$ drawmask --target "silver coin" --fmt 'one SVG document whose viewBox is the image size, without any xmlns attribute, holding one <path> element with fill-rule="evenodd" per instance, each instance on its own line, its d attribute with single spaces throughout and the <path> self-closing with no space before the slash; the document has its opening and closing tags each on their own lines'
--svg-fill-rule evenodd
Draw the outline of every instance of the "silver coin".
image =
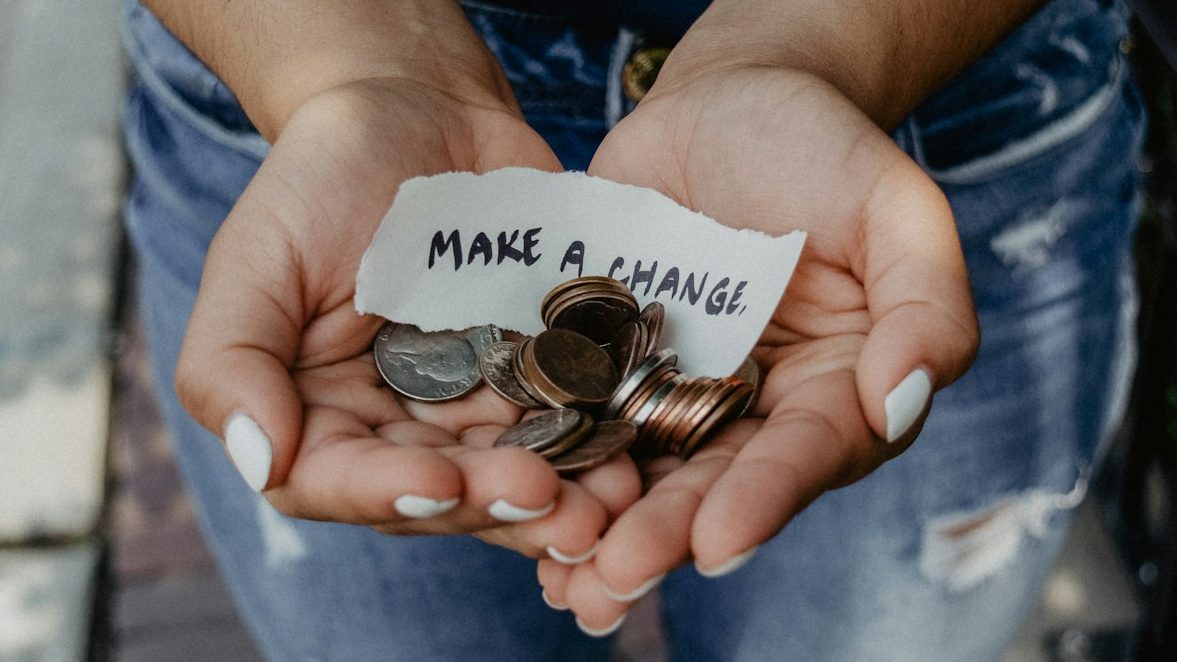
<svg viewBox="0 0 1177 662">
<path fill-rule="evenodd" d="M 654 371 L 664 366 L 672 366 L 677 364 L 677 354 L 671 348 L 666 348 L 651 355 L 635 370 L 630 373 L 618 386 L 606 406 L 605 418 L 615 418 L 624 404 L 637 390 L 645 379 Z"/>
<path fill-rule="evenodd" d="M 736 417 L 744 417 L 754 410 L 762 390 L 764 379 L 764 373 L 758 362 L 750 355 L 748 355 L 733 375 L 742 379 L 753 386 L 753 391 L 741 410 Z"/>
<path fill-rule="evenodd" d="M 514 371 L 513 360 L 518 344 L 510 341 L 502 341 L 491 344 L 481 354 L 479 360 L 479 369 L 484 380 L 498 395 L 520 407 L 528 409 L 543 409 L 548 407 L 529 395 L 520 383 Z"/>
<path fill-rule="evenodd" d="M 503 340 L 502 332 L 499 328 L 492 324 L 468 328 L 464 331 L 467 340 L 473 348 L 478 356 L 481 356 L 490 346 Z"/>
<path fill-rule="evenodd" d="M 429 402 L 444 401 L 462 396 L 474 389 L 481 380 L 477 354 L 463 331 L 424 332 L 412 325 L 388 322 L 380 330 L 373 345 L 377 368 L 384 379 L 394 390 L 412 399 Z"/>
<path fill-rule="evenodd" d="M 494 447 L 505 447 L 520 446 L 541 454 L 546 450 L 556 446 L 585 431 L 587 419 L 591 423 L 591 419 L 587 414 L 571 409 L 557 409 L 537 416 L 513 426 L 502 433 L 494 443 Z"/>
</svg>

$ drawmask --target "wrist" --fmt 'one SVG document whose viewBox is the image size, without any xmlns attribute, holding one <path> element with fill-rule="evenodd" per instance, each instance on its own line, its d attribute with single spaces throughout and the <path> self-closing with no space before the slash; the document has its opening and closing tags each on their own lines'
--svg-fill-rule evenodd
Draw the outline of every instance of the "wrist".
<svg viewBox="0 0 1177 662">
<path fill-rule="evenodd" d="M 881 0 L 872 4 L 842 0 L 795 0 L 785 3 L 768 0 L 715 0 L 671 53 L 651 93 L 664 93 L 709 75 L 737 69 L 763 67 L 796 70 L 827 81 L 883 128 L 893 127 L 920 102 L 1028 17 L 1042 0 L 1002 0 L 978 5 L 967 0 Z"/>
<path fill-rule="evenodd" d="M 377 79 L 404 79 L 438 90 L 463 103 L 494 108 L 515 108 L 509 87 L 496 62 L 467 21 L 462 10 L 454 0 L 363 0 L 325 5 L 314 0 L 258 0 L 229 3 L 188 3 L 183 0 L 145 0 L 162 21 L 227 84 L 261 133 L 273 142 L 291 117 L 305 102 L 324 92 L 356 82 Z"/>
</svg>

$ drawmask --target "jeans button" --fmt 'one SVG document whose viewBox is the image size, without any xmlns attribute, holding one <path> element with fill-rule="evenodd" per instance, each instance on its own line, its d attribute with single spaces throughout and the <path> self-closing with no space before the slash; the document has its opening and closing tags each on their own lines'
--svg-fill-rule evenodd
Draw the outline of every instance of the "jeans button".
<svg viewBox="0 0 1177 662">
<path fill-rule="evenodd" d="M 628 98 L 635 102 L 641 101 L 653 85 L 663 64 L 670 53 L 670 48 L 651 48 L 639 50 L 633 53 L 623 69 L 622 75 L 623 91 Z"/>
</svg>

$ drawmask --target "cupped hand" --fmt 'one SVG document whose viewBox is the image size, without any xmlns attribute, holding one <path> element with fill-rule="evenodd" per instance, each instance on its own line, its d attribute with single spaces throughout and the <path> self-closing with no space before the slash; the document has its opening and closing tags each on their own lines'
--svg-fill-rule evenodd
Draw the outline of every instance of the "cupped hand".
<svg viewBox="0 0 1177 662">
<path fill-rule="evenodd" d="M 297 517 L 363 524 L 394 534 L 479 532 L 486 539 L 541 558 L 556 551 L 570 558 L 592 548 L 608 520 L 638 496 L 637 474 L 623 459 L 573 482 L 560 480 L 542 458 L 522 449 L 490 449 L 497 434 L 518 420 L 521 412 L 483 387 L 463 399 L 436 405 L 403 400 L 382 386 L 370 349 L 382 320 L 355 314 L 353 299 L 358 262 L 403 180 L 449 171 L 484 171 L 512 165 L 558 170 L 561 164 L 541 138 L 525 125 L 513 103 L 474 105 L 410 79 L 362 79 L 315 95 L 294 113 L 210 247 L 200 290 L 177 370 L 176 387 L 186 408 L 204 426 L 226 439 L 228 452 L 248 482 L 282 512 Z"/>
<path fill-rule="evenodd" d="M 608 633 L 634 600 L 668 572 L 691 559 L 703 574 L 718 575 L 732 570 L 822 492 L 862 478 L 912 443 L 926 415 L 932 391 L 954 381 L 970 364 L 980 338 L 951 212 L 941 192 L 891 140 L 839 92 L 816 77 L 789 70 L 749 67 L 706 75 L 676 89 L 656 90 L 607 136 L 590 167 L 590 174 L 655 189 L 726 224 L 778 234 L 801 228 L 809 235 L 793 279 L 753 353 L 768 375 L 755 416 L 732 423 L 686 463 L 666 457 L 646 467 L 649 491 L 611 525 L 594 560 L 572 568 L 541 561 L 538 575 L 551 602 L 570 605 L 586 631 Z"/>
</svg>

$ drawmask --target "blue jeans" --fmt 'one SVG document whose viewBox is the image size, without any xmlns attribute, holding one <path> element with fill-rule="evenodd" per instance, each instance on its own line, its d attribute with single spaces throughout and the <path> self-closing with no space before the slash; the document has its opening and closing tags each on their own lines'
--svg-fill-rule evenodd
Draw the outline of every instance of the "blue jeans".
<svg viewBox="0 0 1177 662">
<path fill-rule="evenodd" d="M 1094 0 L 1055 0 L 997 48 L 913 112 L 894 134 L 895 140 L 942 185 L 955 211 L 984 335 L 975 367 L 959 382 L 939 393 L 918 445 L 862 481 L 819 498 L 737 574 L 707 581 L 687 567 L 670 575 L 661 587 L 667 636 L 674 660 L 979 660 L 996 659 L 1036 599 L 1110 431 L 1121 414 L 1134 361 L 1131 238 L 1136 217 L 1137 155 L 1144 119 L 1119 46 L 1127 25 L 1122 6 Z M 126 3 L 126 41 L 138 76 L 129 97 L 125 131 L 137 174 L 126 208 L 127 224 L 140 260 L 142 294 L 160 399 L 206 535 L 234 596 L 265 655 L 276 660 L 605 660 L 609 643 L 582 636 L 567 613 L 552 611 L 541 602 L 533 561 L 466 537 L 392 538 L 355 526 L 293 520 L 278 514 L 240 480 L 216 439 L 186 416 L 170 387 L 183 332 L 192 308 L 208 243 L 268 151 L 228 89 L 133 0 Z M 621 65 L 643 39 L 636 29 L 608 30 L 468 3 L 468 14 L 506 70 L 526 115 L 570 168 L 583 169 L 608 128 L 628 110 L 617 83 Z"/>
</svg>

